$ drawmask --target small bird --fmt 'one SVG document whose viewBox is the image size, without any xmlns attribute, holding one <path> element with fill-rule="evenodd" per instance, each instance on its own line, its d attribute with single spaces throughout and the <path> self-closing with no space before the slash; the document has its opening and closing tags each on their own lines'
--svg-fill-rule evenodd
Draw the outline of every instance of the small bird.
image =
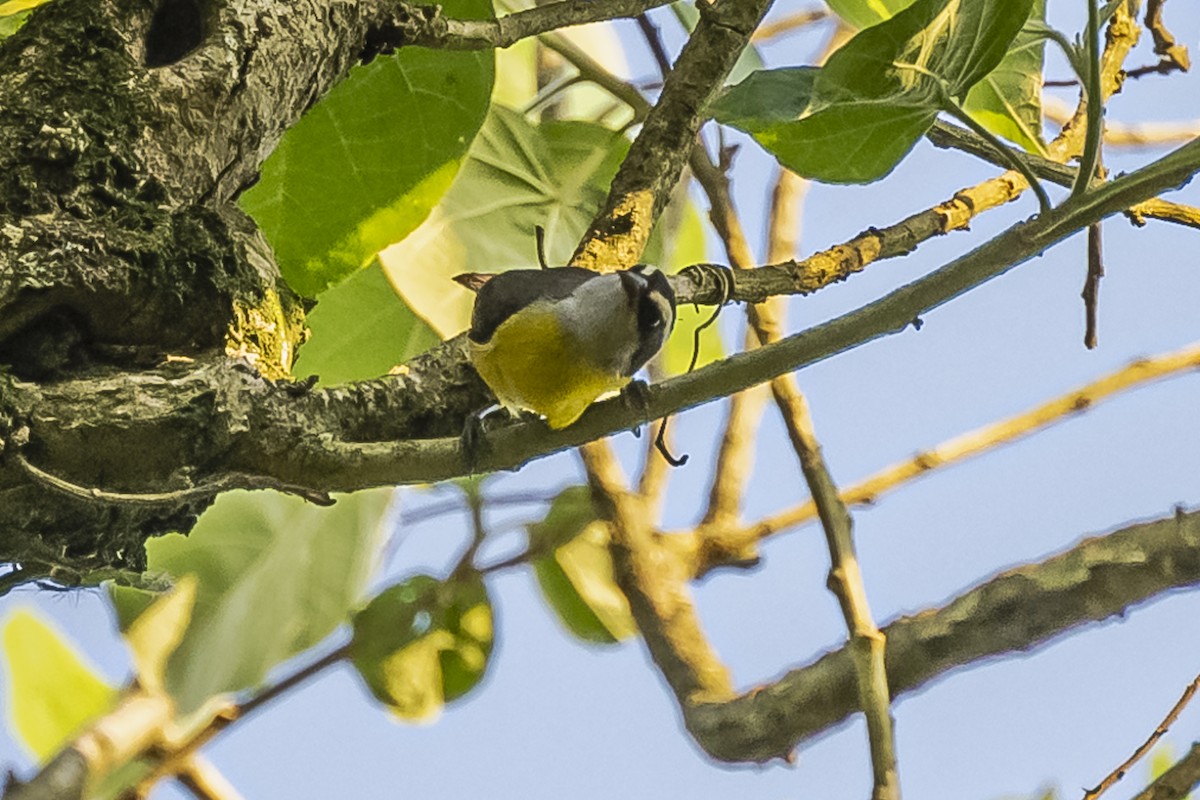
<svg viewBox="0 0 1200 800">
<path fill-rule="evenodd" d="M 455 277 L 458 282 L 477 291 L 468 338 L 469 359 L 500 403 L 510 410 L 524 409 L 544 416 L 552 429 L 561 429 L 575 422 L 589 405 L 603 394 L 622 389 L 663 345 L 675 322 L 675 294 L 664 274 L 652 266 L 642 265 L 605 274 L 577 267 L 555 267 L 511 270 L 491 277 L 472 273 Z"/>
</svg>

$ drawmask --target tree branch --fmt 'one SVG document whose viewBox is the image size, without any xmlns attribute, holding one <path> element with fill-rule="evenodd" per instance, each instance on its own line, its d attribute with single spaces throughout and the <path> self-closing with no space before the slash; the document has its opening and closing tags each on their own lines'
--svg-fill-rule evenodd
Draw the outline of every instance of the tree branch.
<svg viewBox="0 0 1200 800">
<path fill-rule="evenodd" d="M 1058 556 L 1006 572 L 962 594 L 947 605 L 898 619 L 882 628 L 888 642 L 887 673 L 893 696 L 898 698 L 951 671 L 997 656 L 1027 652 L 1087 623 L 1108 619 L 1173 589 L 1189 588 L 1200 582 L 1200 512 L 1180 513 L 1086 540 Z M 787 755 L 795 745 L 841 722 L 857 710 L 853 662 L 845 647 L 792 671 L 776 682 L 744 694 L 729 703 L 684 706 L 685 723 L 698 742 L 710 755 L 720 760 L 761 762 Z"/>
<path fill-rule="evenodd" d="M 405 35 L 405 43 L 441 49 L 470 50 L 493 48 L 506 48 L 522 39 L 558 29 L 615 19 L 636 17 L 651 9 L 667 4 L 671 0 L 560 0 L 502 16 L 494 20 L 467 20 L 442 17 L 440 7 L 434 7 L 432 13 L 424 16 L 420 28 Z M 410 15 L 417 17 L 417 6 L 406 5 Z"/>
<path fill-rule="evenodd" d="M 163 476 L 181 472 L 196 482 L 234 472 L 268 477 L 293 486 L 335 491 L 438 480 L 466 474 L 459 438 L 404 438 L 455 434 L 466 414 L 489 402 L 483 387 L 461 354 L 461 342 L 455 340 L 414 360 L 404 375 L 308 392 L 266 380 L 252 371 L 231 370 L 223 359 L 176 365 L 140 373 L 105 372 L 39 386 L 0 374 L 0 435 L 7 436 L 23 424 L 31 429 L 27 458 L 43 469 L 78 485 L 123 492 L 157 491 Z M 968 254 L 854 312 L 768 345 L 651 387 L 648 398 L 649 415 L 654 419 L 744 389 L 907 327 L 913 319 L 1028 260 L 1089 224 L 1187 181 L 1200 167 L 1200 141 L 1196 141 L 1027 223 L 1016 225 Z M 112 518 L 77 504 L 48 502 L 11 463 L 0 461 L 0 554 L 27 553 L 26 531 L 34 518 L 52 541 L 91 543 L 97 526 L 112 527 Z M 482 471 L 516 468 L 530 460 L 633 427 L 644 415 L 617 400 L 594 404 L 575 425 L 553 432 L 540 422 L 520 423 L 489 432 L 477 468 Z M 163 509 L 157 518 L 140 509 L 113 550 L 132 560 L 141 540 L 164 529 L 188 530 L 188 517 L 198 510 Z M 737 285 L 765 270 L 735 271 Z"/>
<path fill-rule="evenodd" d="M 1134 389 L 1165 378 L 1200 369 L 1200 345 L 1193 345 L 1176 352 L 1152 358 L 1136 360 L 1123 368 L 1028 411 L 962 435 L 916 454 L 912 458 L 890 466 L 842 491 L 842 498 L 849 506 L 874 504 L 885 493 L 932 472 L 1025 437 L 1074 415 L 1085 412 L 1121 392 Z M 817 510 L 811 501 L 766 518 L 736 534 L 731 532 L 726 537 L 739 549 L 751 547 L 765 537 L 815 518 Z M 701 569 L 708 570 L 720 565 L 718 563 L 701 564 Z"/>
<path fill-rule="evenodd" d="M 1147 789 L 1137 795 L 1133 800 L 1183 800 L 1200 781 L 1200 742 L 1193 744 L 1189 752 L 1155 780 Z"/>
<path fill-rule="evenodd" d="M 609 196 L 587 231 L 570 262 L 575 265 L 609 271 L 637 263 L 653 226 L 681 175 L 704 116 L 704 108 L 722 84 L 770 4 L 770 0 L 717 0 L 699 4 L 700 19 L 668 76 L 657 103 L 647 115 L 639 132 L 611 185 Z"/>
</svg>

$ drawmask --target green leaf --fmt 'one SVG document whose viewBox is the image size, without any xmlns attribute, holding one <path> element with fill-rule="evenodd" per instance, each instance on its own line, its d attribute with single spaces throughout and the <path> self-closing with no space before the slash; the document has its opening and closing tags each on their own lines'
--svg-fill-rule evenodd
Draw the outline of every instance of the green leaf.
<svg viewBox="0 0 1200 800">
<path fill-rule="evenodd" d="M 936 120 L 937 111 L 924 104 L 903 104 L 895 102 L 865 100 L 835 104 L 795 123 L 773 124 L 751 134 L 784 165 L 801 175 L 829 183 L 869 183 L 888 175 Z"/>
<path fill-rule="evenodd" d="M 472 293 L 452 282 L 452 276 L 466 271 L 495 272 L 536 265 L 535 226 L 545 227 L 547 258 L 552 265 L 566 262 L 602 200 L 629 143 L 622 135 L 595 123 L 557 122 L 535 126 L 514 111 L 494 106 L 457 178 L 437 208 L 412 235 L 379 254 L 389 278 L 408 305 L 444 338 L 466 329 L 473 301 Z"/>
<path fill-rule="evenodd" d="M 4 17 L 14 15 L 31 10 L 50 1 L 48 0 L 5 0 L 5 2 L 0 2 L 0 17 Z"/>
<path fill-rule="evenodd" d="M 241 197 L 243 208 L 255 218 L 274 249 L 285 279 L 300 294 L 312 297 L 362 268 L 379 250 L 415 229 L 447 189 L 486 113 L 492 87 L 494 60 L 492 51 L 454 52 L 406 47 L 393 56 L 379 58 L 355 70 L 290 129 L 264 165 L 260 182 Z M 442 4 L 447 14 L 459 18 L 489 18 L 492 14 L 490 0 L 448 0 Z"/>
<path fill-rule="evenodd" d="M 1036 153 L 1043 154 L 1041 100 L 1044 40 L 1027 24 L 1013 42 L 999 65 L 971 88 L 964 102 L 965 109 L 986 128 Z M 911 0 L 830 0 L 829 5 L 837 14 L 854 27 L 866 28 L 887 20 L 911 4 Z M 1029 20 L 1040 22 L 1045 18 L 1045 0 L 1035 0 Z"/>
<path fill-rule="evenodd" d="M 860 29 L 870 27 L 890 18 L 911 4 L 912 0 L 828 0 L 828 5 L 837 15 L 854 28 Z"/>
<path fill-rule="evenodd" d="M 996 68 L 970 90 L 963 104 L 965 110 L 987 129 L 1016 143 L 1029 151 L 1044 155 L 1045 149 L 1042 137 L 1042 94 L 1045 40 L 1036 30 L 1043 23 L 1045 15 L 1045 0 L 1035 0 L 1029 21 L 1017 36 L 1004 58 Z"/>
<path fill-rule="evenodd" d="M 997 66 L 1029 16 L 1033 0 L 919 0 L 885 22 L 863 30 L 830 56 L 817 81 L 816 96 L 834 99 L 847 95 L 857 98 L 880 98 L 902 93 L 928 97 L 931 93 L 921 87 L 931 75 L 943 81 L 950 96 L 959 98 L 975 83 Z"/>
<path fill-rule="evenodd" d="M 298 498 L 275 494 L 239 492 L 225 494 L 203 515 L 189 536 L 172 534 L 147 541 L 149 568 L 178 577 L 194 573 L 199 582 L 191 624 L 167 664 L 166 685 L 183 715 L 192 712 L 212 696 L 258 685 L 272 667 L 316 644 L 350 616 L 374 570 L 384 542 L 382 521 L 392 491 L 382 489 L 343 497 L 331 508 L 318 508 Z"/>
<path fill-rule="evenodd" d="M 587 486 L 572 486 L 564 489 L 553 499 L 543 519 L 526 525 L 529 541 L 531 550 L 548 552 L 572 540 L 597 518 L 590 490 Z"/>
<path fill-rule="evenodd" d="M 430 721 L 438 715 L 445 702 L 459 698 L 476 685 L 484 674 L 493 644 L 493 616 L 485 585 L 477 572 L 442 582 L 428 575 L 418 575 L 379 593 L 354 619 L 350 659 L 374 696 L 399 718 L 410 721 Z"/>
<path fill-rule="evenodd" d="M 311 336 L 301 349 L 294 371 L 298 378 L 318 374 L 324 383 L 340 383 L 376 377 L 440 342 L 436 334 L 406 306 L 389 283 L 379 263 L 375 262 L 338 285 L 322 293 L 314 310 L 306 316 Z"/>
<path fill-rule="evenodd" d="M 27 609 L 18 609 L 8 616 L 0 636 L 8 672 L 8 724 L 15 735 L 39 761 L 45 761 L 58 752 L 75 734 L 116 705 L 118 694 L 51 624 Z"/>
<path fill-rule="evenodd" d="M 776 70 L 773 76 L 752 76 L 729 90 L 712 108 L 717 119 L 746 131 L 788 167 L 805 176 L 828 182 L 866 183 L 887 175 L 933 122 L 948 97 L 959 97 L 1000 62 L 1007 48 L 1028 17 L 1033 0 L 919 0 L 886 21 L 862 31 L 831 56 L 821 70 L 802 69 Z"/>
<path fill-rule="evenodd" d="M 585 641 L 604 644 L 614 643 L 636 634 L 636 628 L 627 600 L 615 583 L 612 562 L 608 547 L 609 533 L 607 526 L 596 519 L 589 489 L 584 486 L 568 487 L 556 497 L 543 520 L 528 526 L 530 547 L 535 550 L 550 549 L 549 554 L 533 561 L 535 575 L 548 603 L 568 630 Z"/>
<path fill-rule="evenodd" d="M 710 109 L 717 120 L 748 132 L 785 166 L 806 177 L 833 183 L 869 182 L 887 175 L 927 130 L 937 116 L 937 104 L 915 93 L 911 98 L 901 95 L 887 99 L 848 99 L 828 104 L 812 112 L 809 108 L 821 102 L 814 97 L 821 70 L 813 68 L 792 68 L 759 72 L 724 93 Z M 763 109 L 755 116 L 754 108 Z"/>
<path fill-rule="evenodd" d="M 27 11 L 21 11 L 19 12 L 5 16 L 0 16 L 0 41 L 13 34 L 22 27 L 31 12 Z"/>
<path fill-rule="evenodd" d="M 719 122 L 749 131 L 772 124 L 795 121 L 807 111 L 812 101 L 815 82 L 821 71 L 818 67 L 790 67 L 753 72 L 735 86 L 725 89 L 710 106 L 710 114 Z"/>
</svg>

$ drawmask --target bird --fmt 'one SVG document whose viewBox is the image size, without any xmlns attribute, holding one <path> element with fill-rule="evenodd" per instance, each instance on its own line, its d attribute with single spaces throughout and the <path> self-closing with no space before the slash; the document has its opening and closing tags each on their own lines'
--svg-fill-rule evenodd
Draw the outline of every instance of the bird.
<svg viewBox="0 0 1200 800">
<path fill-rule="evenodd" d="M 650 265 L 639 265 L 607 274 L 571 266 L 516 269 L 489 276 L 473 272 L 454 277 L 457 282 L 477 291 L 467 338 L 468 359 L 503 407 L 516 414 L 523 410 L 542 415 L 551 429 L 562 429 L 574 423 L 597 398 L 624 389 L 638 372 L 662 347 L 675 324 L 676 296 L 665 274 Z"/>
</svg>

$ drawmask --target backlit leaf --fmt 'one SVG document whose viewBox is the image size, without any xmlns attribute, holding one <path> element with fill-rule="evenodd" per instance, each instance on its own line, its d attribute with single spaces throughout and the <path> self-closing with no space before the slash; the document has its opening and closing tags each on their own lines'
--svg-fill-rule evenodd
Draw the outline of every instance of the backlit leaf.
<svg viewBox="0 0 1200 800">
<path fill-rule="evenodd" d="M 748 132 L 781 163 L 804 176 L 828 182 L 867 183 L 887 175 L 931 125 L 949 98 L 960 97 L 997 65 L 1028 17 L 1033 0 L 919 0 L 886 21 L 863 30 L 831 56 L 823 68 L 774 70 L 772 75 L 754 75 L 724 93 L 711 108 L 716 119 Z"/>
<path fill-rule="evenodd" d="M 565 627 L 576 636 L 588 642 L 607 644 L 628 638 L 637 632 L 627 600 L 615 583 L 612 560 L 608 548 L 609 531 L 605 524 L 596 520 L 588 486 L 568 487 L 556 497 L 543 520 L 528 526 L 531 548 L 551 550 L 548 554 L 533 561 L 535 575 L 547 601 Z"/>
<path fill-rule="evenodd" d="M 381 253 L 380 258 L 391 281 L 407 304 L 444 338 L 466 329 L 474 294 L 452 282 L 452 276 L 466 271 L 495 272 L 536 265 L 535 226 L 545 227 L 547 258 L 551 264 L 565 264 L 603 198 L 629 143 L 622 135 L 595 123 L 557 122 L 535 126 L 512 110 L 494 107 L 476 140 L 465 165 L 441 203 L 412 235 Z"/>
<path fill-rule="evenodd" d="M 493 52 L 453 52 L 405 46 L 392 56 L 381 57 L 353 71 L 287 132 L 263 167 L 260 182 L 241 197 L 242 206 L 255 218 L 274 249 L 285 279 L 300 293 L 312 297 L 364 267 L 379 250 L 416 229 L 449 186 L 487 110 L 493 81 Z M 483 19 L 492 15 L 490 0 L 448 0 L 441 5 L 448 16 Z"/>
<path fill-rule="evenodd" d="M 55 754 L 89 723 L 111 709 L 119 695 L 52 625 L 30 610 L 18 609 L 7 618 L 0 637 L 8 673 L 8 697 L 4 705 L 8 712 L 8 724 L 15 735 L 39 761 L 45 761 Z"/>
<path fill-rule="evenodd" d="M 445 703 L 461 697 L 478 683 L 485 671 L 492 648 L 494 633 L 491 607 L 482 578 L 476 573 L 443 581 L 421 574 L 384 590 L 354 617 L 350 659 L 375 697 L 400 719 L 417 722 L 434 720 Z"/>
<path fill-rule="evenodd" d="M 294 371 L 298 378 L 317 374 L 325 385 L 379 377 L 393 367 L 428 349 L 440 341 L 435 333 L 405 305 L 389 283 L 378 261 L 321 294 L 315 309 L 308 313 L 306 321 L 311 331 L 311 338 L 302 346 Z"/>
<path fill-rule="evenodd" d="M 342 497 L 330 508 L 320 508 L 295 497 L 259 492 L 235 492 L 222 495 L 202 517 L 188 537 L 173 533 L 147 542 L 149 569 L 178 577 L 193 574 L 198 580 L 197 597 L 188 631 L 167 662 L 166 687 L 185 715 L 213 696 L 256 686 L 271 668 L 314 645 L 349 618 L 375 568 L 384 540 L 382 522 L 392 491 L 383 489 Z"/>
</svg>

